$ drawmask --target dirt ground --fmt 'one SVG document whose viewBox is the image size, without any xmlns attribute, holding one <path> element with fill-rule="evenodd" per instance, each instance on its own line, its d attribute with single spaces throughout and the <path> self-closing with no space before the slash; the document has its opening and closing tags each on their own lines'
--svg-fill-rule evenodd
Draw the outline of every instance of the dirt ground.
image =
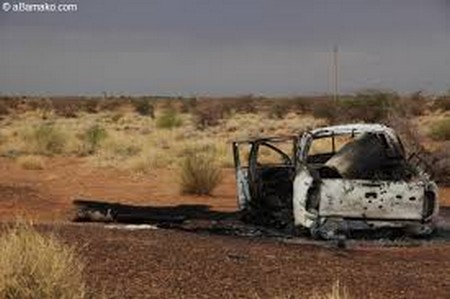
<svg viewBox="0 0 450 299">
<path fill-rule="evenodd" d="M 213 197 L 188 196 L 180 195 L 178 185 L 176 171 L 159 169 L 145 176 L 130 175 L 111 168 L 93 168 L 86 161 L 76 158 L 54 158 L 46 160 L 45 170 L 25 170 L 9 159 L 0 158 L 0 217 L 4 220 L 12 220 L 18 215 L 23 215 L 40 222 L 68 221 L 72 215 L 72 200 L 80 198 L 100 199 L 104 201 L 125 203 L 139 205 L 170 206 L 184 204 L 200 204 L 209 205 L 214 209 L 221 211 L 232 211 L 236 209 L 236 203 L 234 173 L 232 169 L 224 169 L 224 181 L 215 191 Z"/>
<path fill-rule="evenodd" d="M 306 298 L 315 290 L 327 290 L 337 279 L 357 298 L 450 298 L 450 241 L 410 246 L 355 246 L 345 249 L 338 249 L 327 244 L 296 244 L 268 238 L 227 236 L 202 231 L 196 232 L 165 229 L 151 229 L 136 231 L 129 231 L 99 224 L 71 223 L 73 199 L 83 197 L 130 204 L 160 206 L 187 204 L 198 205 L 210 205 L 213 210 L 228 212 L 236 210 L 234 177 L 232 169 L 224 169 L 225 181 L 215 192 L 213 197 L 180 196 L 178 189 L 175 172 L 170 170 L 158 171 L 142 177 L 132 176 L 110 169 L 94 169 L 80 158 L 54 158 L 47 160 L 45 170 L 24 170 L 11 160 L 2 157 L 0 164 L 0 216 L 3 222 L 12 221 L 18 214 L 33 218 L 41 229 L 60 235 L 66 242 L 76 245 L 86 262 L 87 279 L 91 292 L 98 294 L 103 293 L 108 298 Z M 450 205 L 450 189 L 443 189 L 441 193 L 441 205 Z"/>
<path fill-rule="evenodd" d="M 315 290 L 323 290 L 332 285 L 335 280 L 346 286 L 355 298 L 450 298 L 450 270 L 449 245 L 398 248 L 359 248 L 347 250 L 328 248 L 323 246 L 286 244 L 271 240 L 189 233 L 171 230 L 124 231 L 91 224 L 68 225 L 47 227 L 72 244 L 77 244 L 86 260 L 89 287 L 97 292 L 103 291 L 108 298 L 307 298 Z"/>
</svg>

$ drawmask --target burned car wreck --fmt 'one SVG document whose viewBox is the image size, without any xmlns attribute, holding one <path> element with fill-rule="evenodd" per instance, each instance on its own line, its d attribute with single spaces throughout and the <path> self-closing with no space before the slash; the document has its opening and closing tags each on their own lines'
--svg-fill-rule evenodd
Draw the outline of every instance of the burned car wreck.
<svg viewBox="0 0 450 299">
<path fill-rule="evenodd" d="M 418 236 L 426 236 L 433 232 L 438 211 L 438 198 L 437 187 L 418 160 L 407 158 L 401 141 L 395 132 L 390 128 L 380 124 L 354 124 L 320 128 L 308 131 L 298 136 L 274 137 L 232 142 L 235 163 L 239 206 L 246 221 L 294 231 L 307 229 L 313 237 L 327 239 L 344 236 L 353 231 L 386 228 L 397 228 Z"/>
</svg>

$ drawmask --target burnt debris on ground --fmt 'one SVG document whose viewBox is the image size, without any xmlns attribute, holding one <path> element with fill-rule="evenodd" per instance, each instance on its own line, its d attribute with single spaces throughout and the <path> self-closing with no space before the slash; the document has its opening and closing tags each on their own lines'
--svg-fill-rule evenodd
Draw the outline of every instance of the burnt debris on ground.
<svg viewBox="0 0 450 299">
<path fill-rule="evenodd" d="M 450 241 L 450 208 L 443 208 L 438 223 L 438 228 L 430 238 L 418 239 L 412 236 L 405 235 L 402 231 L 394 229 L 382 229 L 367 231 L 356 231 L 351 233 L 351 240 L 320 241 L 311 239 L 308 230 L 297 230 L 294 235 L 292 231 L 278 229 L 260 225 L 251 224 L 241 221 L 242 214 L 238 212 L 224 212 L 214 211 L 205 205 L 154 206 L 138 206 L 83 199 L 74 201 L 77 211 L 76 222 L 91 222 L 114 223 L 114 228 L 121 228 L 128 229 L 127 225 L 131 224 L 146 225 L 151 229 L 168 229 L 197 234 L 227 236 L 232 237 L 265 239 L 290 244 L 310 244 L 335 247 L 376 246 L 388 247 L 393 246 L 418 246 Z"/>
</svg>

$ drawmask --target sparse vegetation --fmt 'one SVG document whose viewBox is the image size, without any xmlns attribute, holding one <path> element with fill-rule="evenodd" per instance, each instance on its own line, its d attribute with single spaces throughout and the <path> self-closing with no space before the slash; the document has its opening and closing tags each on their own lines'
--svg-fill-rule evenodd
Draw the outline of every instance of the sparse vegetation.
<svg viewBox="0 0 450 299">
<path fill-rule="evenodd" d="M 154 105 L 147 99 L 140 99 L 133 102 L 134 104 L 135 109 L 137 113 L 143 116 L 150 116 L 151 118 L 155 118 L 155 112 Z"/>
<path fill-rule="evenodd" d="M 352 123 L 360 121 L 370 123 L 382 122 L 386 120 L 391 110 L 395 108 L 394 104 L 400 99 L 395 93 L 390 93 L 375 91 L 365 91 L 353 96 L 341 96 L 335 103 L 332 99 L 321 100 L 321 103 L 316 103 L 312 104 L 312 113 L 315 117 L 327 119 L 331 124 L 344 123 Z"/>
<path fill-rule="evenodd" d="M 220 168 L 217 164 L 215 151 L 194 149 L 187 151 L 184 159 L 181 164 L 181 193 L 201 195 L 211 195 L 212 191 L 219 185 L 222 180 L 222 174 Z"/>
<path fill-rule="evenodd" d="M 432 106 L 432 110 L 437 111 L 435 110 L 440 110 L 445 112 L 450 110 L 450 95 L 446 95 L 438 98 L 433 102 Z"/>
<path fill-rule="evenodd" d="M 83 136 L 85 152 L 88 154 L 92 154 L 96 152 L 101 144 L 107 137 L 107 132 L 101 125 L 95 124 L 87 129 L 84 134 Z"/>
<path fill-rule="evenodd" d="M 39 233 L 28 224 L 20 223 L 2 233 L 0 237 L 0 298 L 8 298 L 12 299 L 19 298 L 30 298 L 51 299 L 56 298 L 79 299 L 85 298 L 86 294 L 83 278 L 83 263 L 77 256 L 74 249 L 62 243 L 55 236 L 46 236 Z"/>
<path fill-rule="evenodd" d="M 450 118 L 445 118 L 445 119 L 438 121 L 431 126 L 430 135 L 430 137 L 434 139 L 439 141 L 450 140 Z"/>
<path fill-rule="evenodd" d="M 450 183 L 450 124 L 445 99 L 434 106 L 435 101 L 420 93 L 400 98 L 394 94 L 367 92 L 356 95 L 341 96 L 338 105 L 328 98 L 268 99 L 247 96 L 228 99 L 172 99 L 148 98 L 151 107 L 138 99 L 107 97 L 101 101 L 97 99 L 36 99 L 18 97 L 12 101 L 2 101 L 9 114 L 3 114 L 0 132 L 0 153 L 5 164 L 13 170 L 46 187 L 35 190 L 33 185 L 17 196 L 17 209 L 31 210 L 41 203 L 43 208 L 61 209 L 61 215 L 66 212 L 64 204 L 49 208 L 55 198 L 69 198 L 68 194 L 75 190 L 90 197 L 129 200 L 131 204 L 176 204 L 175 198 L 194 204 L 207 202 L 208 198 L 177 195 L 177 186 L 163 184 L 175 181 L 183 194 L 208 195 L 231 198 L 228 175 L 233 175 L 232 169 L 223 169 L 234 166 L 230 141 L 252 137 L 298 134 L 305 130 L 330 123 L 363 122 L 381 122 L 391 126 L 401 135 L 406 147 L 412 151 L 427 152 L 439 185 Z M 83 298 L 85 291 L 80 272 L 83 268 L 72 247 L 65 247 L 58 239 L 39 234 L 30 227 L 8 229 L 0 236 L 0 298 L 7 292 L 14 292 L 8 298 Z M 337 282 L 331 289 L 321 286 L 310 299 L 350 299 L 349 292 Z M 54 175 L 73 172 L 69 165 L 77 170 L 72 173 L 82 174 L 74 188 L 64 188 L 66 182 Z M 110 191 L 101 191 L 98 186 L 107 188 L 119 180 L 124 183 Z M 62 112 L 68 100 L 71 104 L 67 111 L 74 111 L 76 118 Z M 5 184 L 5 194 L 16 192 L 15 185 Z M 100 172 L 99 182 L 80 185 L 88 179 L 96 178 Z M 87 275 L 96 275 L 104 269 L 90 269 Z M 227 175 L 226 184 L 215 190 L 222 181 L 222 174 Z M 48 188 L 49 201 L 38 202 L 35 198 L 46 198 Z M 109 169 L 88 169 L 97 166 L 113 167 Z M 101 250 L 95 250 L 90 259 L 96 257 Z M 273 158 L 261 152 L 263 158 Z M 30 204 L 21 198 L 30 198 Z M 16 245 L 7 245 L 6 239 Z M 18 170 L 19 166 L 30 171 Z M 45 215 L 44 220 L 54 217 Z M 242 153 L 243 162 L 247 155 Z M 174 181 L 174 174 L 180 176 Z M 97 289 L 98 283 L 91 283 Z M 151 119 L 155 111 L 155 120 Z M 148 249 L 139 245 L 142 250 Z"/>
<path fill-rule="evenodd" d="M 9 111 L 6 105 L 5 104 L 0 102 L 0 116 L 8 115 L 9 113 Z"/>
<path fill-rule="evenodd" d="M 270 105 L 270 110 L 268 116 L 273 119 L 282 119 L 289 111 L 289 107 L 288 107 L 285 105 L 283 105 L 278 103 L 271 106 Z"/>
<path fill-rule="evenodd" d="M 32 152 L 38 154 L 50 155 L 54 154 L 58 154 L 62 153 L 67 143 L 66 137 L 62 131 L 52 124 L 46 124 L 44 123 L 32 129 L 31 133 L 24 136 L 25 142 L 29 142 Z"/>
<path fill-rule="evenodd" d="M 40 170 L 44 169 L 44 165 L 45 165 L 43 158 L 38 156 L 26 155 L 28 156 L 22 156 L 18 157 L 17 162 L 23 169 L 32 170 Z"/>
<path fill-rule="evenodd" d="M 181 160 L 179 152 L 190 139 L 205 140 L 218 146 L 229 149 L 227 142 L 231 140 L 274 135 L 297 134 L 309 127 L 331 124 L 362 122 L 380 122 L 392 125 L 392 119 L 420 118 L 430 113 L 443 114 L 442 110 L 433 108 L 434 102 L 445 102 L 445 95 L 436 101 L 419 92 L 401 98 L 394 93 L 379 91 L 364 91 L 354 95 L 342 95 L 336 104 L 330 97 L 265 98 L 246 96 L 216 99 L 204 98 L 165 98 L 147 97 L 135 98 L 110 96 L 104 99 L 88 98 L 40 98 L 28 97 L 0 98 L 1 102 L 7 109 L 9 114 L 3 117 L 4 126 L 1 131 L 0 153 L 12 158 L 24 155 L 91 155 L 96 165 L 105 165 L 140 172 L 168 166 L 164 163 L 154 163 L 153 155 L 170 157 L 171 165 L 175 165 Z M 421 138 L 416 138 L 415 143 L 423 145 L 423 136 L 428 133 L 436 142 L 446 141 L 444 124 L 431 129 L 431 121 L 427 128 L 420 132 Z M 222 167 L 232 166 L 232 155 L 228 152 L 222 149 L 217 163 Z M 77 118 L 66 117 L 57 112 L 68 110 L 75 111 Z M 158 110 L 155 121 L 143 116 L 153 113 Z"/>
<path fill-rule="evenodd" d="M 215 105 L 204 105 L 196 108 L 194 112 L 194 119 L 196 128 L 203 130 L 207 128 L 207 127 L 216 126 L 220 124 L 220 120 L 231 114 L 231 110 L 229 106 L 222 103 Z"/>
<path fill-rule="evenodd" d="M 166 129 L 172 129 L 176 127 L 178 127 L 182 125 L 182 120 L 179 116 L 177 112 L 174 108 L 168 108 L 163 111 L 163 113 L 157 118 L 156 122 L 156 126 L 159 128 Z"/>
</svg>

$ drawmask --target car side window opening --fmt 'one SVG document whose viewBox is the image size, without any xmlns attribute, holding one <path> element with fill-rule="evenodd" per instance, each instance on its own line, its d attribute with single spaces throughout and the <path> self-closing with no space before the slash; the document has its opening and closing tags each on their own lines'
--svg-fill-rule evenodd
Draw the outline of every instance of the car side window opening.
<svg viewBox="0 0 450 299">
<path fill-rule="evenodd" d="M 323 164 L 329 159 L 344 146 L 351 141 L 358 135 L 353 133 L 351 134 L 331 135 L 326 137 L 316 138 L 312 139 L 308 152 L 307 161 L 314 164 L 316 163 Z"/>
<path fill-rule="evenodd" d="M 256 161 L 258 166 L 282 165 L 293 166 L 292 153 L 292 144 L 279 144 L 275 145 L 268 143 L 261 143 L 258 148 L 257 159 Z"/>
</svg>

